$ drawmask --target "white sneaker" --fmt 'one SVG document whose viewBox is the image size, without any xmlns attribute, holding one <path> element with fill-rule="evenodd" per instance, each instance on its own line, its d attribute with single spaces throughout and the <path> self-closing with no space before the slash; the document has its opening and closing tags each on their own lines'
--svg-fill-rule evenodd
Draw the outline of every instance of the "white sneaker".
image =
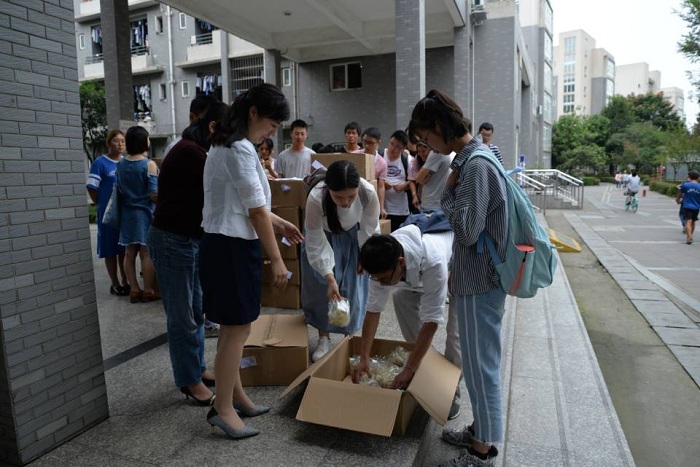
<svg viewBox="0 0 700 467">
<path fill-rule="evenodd" d="M 315 362 L 321 359 L 330 349 L 330 337 L 323 336 L 319 338 L 316 350 L 312 353 L 312 360 Z"/>
</svg>

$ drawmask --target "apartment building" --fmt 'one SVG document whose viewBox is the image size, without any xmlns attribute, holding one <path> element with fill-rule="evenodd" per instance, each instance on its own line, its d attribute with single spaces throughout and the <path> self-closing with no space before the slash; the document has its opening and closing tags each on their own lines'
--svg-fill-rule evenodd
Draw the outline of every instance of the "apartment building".
<svg viewBox="0 0 700 467">
<path fill-rule="evenodd" d="M 648 62 L 640 62 L 624 65 L 618 65 L 616 68 L 616 93 L 624 96 L 633 95 L 640 95 L 648 93 L 658 93 L 661 89 L 661 72 L 657 70 L 650 70 Z"/>
<path fill-rule="evenodd" d="M 146 127 L 151 135 L 154 156 L 159 157 L 166 144 L 187 127 L 190 101 L 198 94 L 212 95 L 228 103 L 236 94 L 264 81 L 264 50 L 218 28 L 207 22 L 179 11 L 153 0 L 128 0 L 131 62 L 133 93 L 133 123 Z M 104 80 L 105 76 L 100 0 L 74 0 L 75 27 L 79 81 Z"/>
<path fill-rule="evenodd" d="M 554 69 L 557 85 L 556 93 L 558 100 L 556 108 L 558 116 L 575 113 L 579 115 L 589 115 L 598 113 L 604 108 L 615 93 L 619 93 L 617 86 L 615 60 L 613 56 L 604 49 L 596 48 L 595 39 L 583 30 L 575 30 L 560 33 L 558 46 L 554 48 Z"/>
<path fill-rule="evenodd" d="M 673 109 L 681 118 L 683 120 L 685 119 L 684 104 L 685 99 L 684 96 L 684 92 L 681 88 L 675 87 L 667 87 L 660 90 L 663 94 L 663 99 L 668 102 L 672 105 Z"/>
</svg>

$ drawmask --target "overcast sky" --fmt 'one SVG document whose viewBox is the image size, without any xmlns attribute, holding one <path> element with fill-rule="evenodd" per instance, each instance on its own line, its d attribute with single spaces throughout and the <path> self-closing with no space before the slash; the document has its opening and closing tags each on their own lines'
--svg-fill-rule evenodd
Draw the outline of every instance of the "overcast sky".
<svg viewBox="0 0 700 467">
<path fill-rule="evenodd" d="M 659 70 L 661 74 L 661 87 L 680 87 L 685 93 L 685 112 L 688 125 L 694 123 L 700 107 L 689 93 L 692 89 L 685 72 L 695 68 L 681 53 L 677 52 L 677 44 L 687 31 L 686 24 L 674 11 L 680 9 L 681 0 L 550 0 L 554 15 L 554 44 L 558 45 L 560 32 L 582 29 L 594 38 L 597 48 L 603 48 L 613 55 L 617 66 L 640 62 L 647 62 L 651 70 Z"/>
</svg>

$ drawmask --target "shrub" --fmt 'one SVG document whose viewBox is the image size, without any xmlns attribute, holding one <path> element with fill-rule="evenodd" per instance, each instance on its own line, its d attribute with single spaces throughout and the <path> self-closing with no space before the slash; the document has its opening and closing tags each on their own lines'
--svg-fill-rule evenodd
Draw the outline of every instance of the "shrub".
<svg viewBox="0 0 700 467">
<path fill-rule="evenodd" d="M 671 182 L 655 181 L 651 181 L 650 185 L 650 190 L 655 191 L 668 196 L 675 197 L 677 193 L 677 187 L 678 183 Z"/>
<path fill-rule="evenodd" d="M 616 179 L 612 176 L 603 176 L 599 177 L 600 182 L 605 183 L 616 183 L 615 180 Z"/>
<path fill-rule="evenodd" d="M 89 223 L 94 224 L 98 223 L 97 222 L 97 208 L 95 204 L 89 202 L 88 207 L 88 213 Z"/>
<path fill-rule="evenodd" d="M 600 183 L 600 179 L 593 177 L 586 176 L 582 178 L 584 185 L 585 186 L 599 185 Z"/>
</svg>

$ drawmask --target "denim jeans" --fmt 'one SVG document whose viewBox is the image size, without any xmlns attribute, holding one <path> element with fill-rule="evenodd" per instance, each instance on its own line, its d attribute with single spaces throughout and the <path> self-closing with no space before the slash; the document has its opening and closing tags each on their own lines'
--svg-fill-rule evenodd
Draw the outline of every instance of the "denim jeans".
<svg viewBox="0 0 700 467">
<path fill-rule="evenodd" d="M 160 286 L 162 299 L 167 318 L 167 331 L 171 363 L 176 385 L 180 387 L 189 386 L 201 382 L 201 376 L 206 368 L 204 357 L 204 319 L 202 307 L 202 294 L 199 278 L 198 264 L 199 260 L 199 240 L 160 229 L 152 226 L 149 231 L 148 240 L 148 251 L 153 261 Z"/>
<path fill-rule="evenodd" d="M 485 443 L 496 443 L 502 441 L 504 431 L 502 393 L 500 375 L 501 353 L 501 327 L 506 295 L 499 287 L 483 294 L 455 297 L 450 299 L 456 301 L 464 381 L 469 393 L 475 424 L 475 439 Z"/>
</svg>

